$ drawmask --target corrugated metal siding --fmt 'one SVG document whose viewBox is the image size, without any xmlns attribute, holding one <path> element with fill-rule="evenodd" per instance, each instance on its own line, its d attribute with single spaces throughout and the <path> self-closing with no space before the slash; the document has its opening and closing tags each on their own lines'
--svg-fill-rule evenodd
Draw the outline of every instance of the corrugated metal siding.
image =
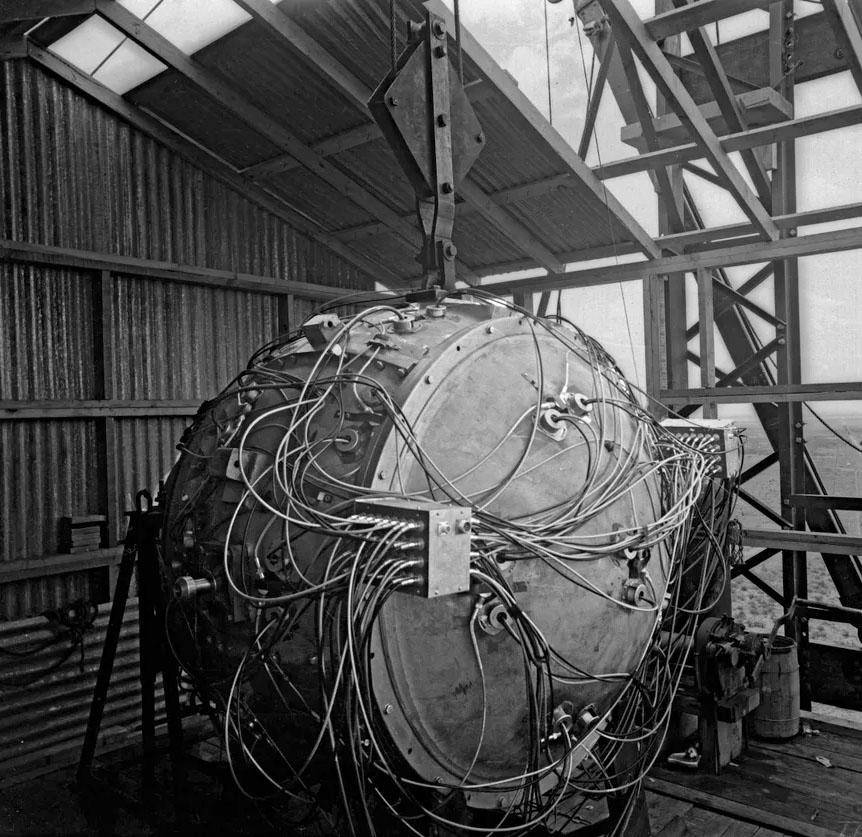
<svg viewBox="0 0 862 837">
<path fill-rule="evenodd" d="M 272 296 L 242 291 L 218 290 L 198 286 L 171 284 L 130 277 L 119 277 L 114 284 L 115 347 L 114 352 L 116 397 L 122 400 L 209 398 L 213 396 L 244 366 L 253 350 L 272 338 L 276 301 Z"/>
<path fill-rule="evenodd" d="M 16 620 L 52 609 L 62 603 L 90 597 L 90 583 L 89 570 L 7 583 L 0 586 L 0 625 L 7 620 Z"/>
<path fill-rule="evenodd" d="M 68 515 L 84 515 L 99 512 L 95 420 L 28 420 L 24 421 L 0 421 L 0 449 L 3 461 L 0 488 L 0 559 L 8 561 L 57 552 L 59 518 Z"/>
<path fill-rule="evenodd" d="M 155 499 L 160 483 L 172 466 L 178 454 L 176 445 L 189 422 L 186 418 L 124 418 L 115 420 L 115 452 L 117 467 L 117 484 L 118 488 L 115 506 L 118 521 L 124 521 L 122 513 L 132 508 L 135 494 L 139 489 L 149 489 Z"/>
<path fill-rule="evenodd" d="M 12 60 L 0 64 L 4 98 L 0 111 L 0 185 L 5 199 L 0 206 L 1 236 L 17 240 L 302 280 L 280 269 L 294 253 L 311 249 L 325 268 L 315 281 L 336 286 L 366 288 L 369 282 L 357 269 L 290 229 L 288 225 L 57 81 L 25 60 Z M 222 132 L 224 125 L 220 117 L 216 128 L 210 123 L 210 134 Z M 270 151 L 255 152 L 255 161 Z"/>
<path fill-rule="evenodd" d="M 90 399 L 96 396 L 93 357 L 93 283 L 89 278 L 73 271 L 0 263 L 0 358 L 0 399 Z"/>
<path fill-rule="evenodd" d="M 360 289 L 369 288 L 369 280 L 356 269 L 251 202 L 25 60 L 0 62 L 0 238 Z M 113 282 L 111 311 L 115 337 L 114 355 L 107 367 L 115 372 L 115 399 L 202 399 L 215 393 L 244 365 L 251 351 L 274 335 L 277 303 L 270 295 L 119 276 Z M 94 358 L 94 307 L 99 290 L 95 272 L 1 264 L 0 269 L 0 400 L 91 399 L 99 394 Z M 57 524 L 61 516 L 107 512 L 99 506 L 98 419 L 0 421 L 0 561 L 13 561 L 57 553 Z M 141 488 L 155 489 L 172 462 L 185 419 L 153 417 L 115 420 L 116 494 L 109 502 L 118 512 L 127 508 L 126 497 Z M 0 620 L 35 613 L 90 592 L 86 572 L 5 585 L 0 593 Z M 250 163 L 272 151 L 264 146 L 245 149 Z"/>
<path fill-rule="evenodd" d="M 11 683 L 45 669 L 60 658 L 69 643 L 65 640 L 24 659 L 0 655 L 0 785 L 15 781 L 16 774 L 23 774 L 46 763 L 59 754 L 80 750 L 108 620 L 109 606 L 102 606 L 92 629 L 84 635 L 82 672 L 80 651 L 76 649 L 60 667 L 25 688 L 13 687 Z M 127 606 L 102 726 L 102 740 L 140 728 L 140 687 L 138 657 L 138 639 L 139 633 L 137 600 L 130 600 Z M 38 646 L 54 636 L 45 619 L 38 618 L 12 622 L 0 626 L 0 645 L 7 650 L 21 651 Z M 157 718 L 164 717 L 163 702 L 157 689 Z"/>
</svg>

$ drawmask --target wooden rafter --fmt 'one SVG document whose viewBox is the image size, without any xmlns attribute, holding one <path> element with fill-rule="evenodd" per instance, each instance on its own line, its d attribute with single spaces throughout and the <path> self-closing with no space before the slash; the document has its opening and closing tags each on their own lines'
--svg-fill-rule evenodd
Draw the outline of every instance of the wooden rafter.
<svg viewBox="0 0 862 837">
<path fill-rule="evenodd" d="M 495 86 L 518 110 L 520 114 L 551 148 L 567 172 L 571 174 L 602 203 L 606 203 L 611 214 L 618 219 L 641 251 L 650 256 L 658 256 L 660 252 L 652 238 L 616 198 L 610 194 L 563 137 L 555 130 L 521 90 L 511 76 L 496 63 L 482 46 L 466 30 L 462 29 L 462 48 L 464 53 Z M 453 14 L 440 0 L 428 0 L 425 5 L 435 13 L 444 18 L 449 31 L 454 31 L 455 26 Z"/>
<path fill-rule="evenodd" d="M 847 0 L 822 0 L 823 10 L 835 36 L 836 41 L 846 56 L 851 73 L 858 89 L 862 93 L 862 34 L 860 30 L 859 23 L 855 17 Z"/>
<path fill-rule="evenodd" d="M 719 143 L 726 153 L 834 130 L 862 123 L 862 107 L 858 105 L 800 118 L 726 135 L 719 138 Z M 595 168 L 594 173 L 601 179 L 609 179 L 648 170 L 656 166 L 667 165 L 694 160 L 702 157 L 703 153 L 699 143 L 688 143 L 654 152 L 621 159 Z"/>
<path fill-rule="evenodd" d="M 578 147 L 578 156 L 585 161 L 595 130 L 595 125 L 607 80 L 609 65 L 608 60 L 601 60 L 588 103 L 581 135 Z M 616 48 L 612 41 L 611 50 Z"/>
<path fill-rule="evenodd" d="M 296 229 L 312 238 L 377 280 L 394 285 L 404 281 L 387 267 L 362 254 L 356 252 L 305 214 L 294 209 L 282 198 L 259 188 L 218 159 L 203 150 L 106 87 L 45 49 L 30 41 L 27 46 L 28 58 L 119 117 L 235 190 Z"/>
<path fill-rule="evenodd" d="M 687 32 L 691 44 L 721 112 L 729 132 L 740 132 L 747 129 L 747 122 L 728 77 L 723 68 L 708 34 L 703 28 L 695 28 Z M 763 164 L 753 149 L 744 149 L 741 154 L 744 163 L 760 200 L 768 212 L 771 208 L 772 200 L 772 186 Z M 674 0 L 675 5 L 685 8 L 688 0 Z"/>
<path fill-rule="evenodd" d="M 649 35 L 655 40 L 661 40 L 672 35 L 690 31 L 716 21 L 754 9 L 768 9 L 773 0 L 698 0 L 691 5 L 665 12 L 649 19 L 644 22 Z"/>
<path fill-rule="evenodd" d="M 677 256 L 668 256 L 646 261 L 568 271 L 560 276 L 544 276 L 485 283 L 481 286 L 502 293 L 529 288 L 537 290 L 568 288 L 612 282 L 641 280 L 651 275 L 663 275 L 682 272 L 692 272 L 700 268 L 715 268 L 760 263 L 777 259 L 862 249 L 862 226 L 853 228 L 780 239 L 767 242 L 758 241 L 724 246 Z"/>
<path fill-rule="evenodd" d="M 0 23 L 4 23 L 22 20 L 39 20 L 47 18 L 75 16 L 89 14 L 95 11 L 96 0 L 1 0 L 0 5 Z"/>
<path fill-rule="evenodd" d="M 649 34 L 643 22 L 627 0 L 601 0 L 601 4 L 608 16 L 618 40 L 625 39 L 640 59 L 644 67 L 681 121 L 687 126 L 693 139 L 701 146 L 703 153 L 745 213 L 756 226 L 766 240 L 776 240 L 778 232 L 767 211 L 746 183 L 721 146 L 720 142 L 686 89 L 673 70 L 661 49 Z"/>
<path fill-rule="evenodd" d="M 6 262 L 110 272 L 112 276 L 125 274 L 174 282 L 220 288 L 232 288 L 276 295 L 292 295 L 319 300 L 339 298 L 352 290 L 341 287 L 240 272 L 216 269 L 120 255 L 108 255 L 97 252 L 10 240 L 0 240 L 0 262 Z"/>
<path fill-rule="evenodd" d="M 313 151 L 322 156 L 334 156 L 344 151 L 352 149 L 380 138 L 381 134 L 377 126 L 369 123 L 342 132 L 314 143 L 310 146 Z M 302 167 L 300 163 L 290 154 L 283 154 L 271 159 L 266 160 L 243 169 L 242 173 L 256 180 L 264 179 Z"/>
<path fill-rule="evenodd" d="M 627 43 L 618 44 L 619 55 L 628 85 L 628 93 L 635 108 L 642 131 L 642 139 L 647 151 L 656 151 L 661 146 L 654 127 L 653 118 L 644 90 L 641 85 L 633 53 Z M 671 175 L 667 168 L 661 166 L 654 169 L 654 182 L 668 214 L 671 229 L 680 233 L 684 228 L 683 218 L 681 208 L 674 198 L 674 186 L 671 181 Z"/>
<path fill-rule="evenodd" d="M 267 0 L 235 0 L 241 7 L 274 34 L 283 40 L 327 77 L 329 81 L 363 113 L 367 115 L 367 103 L 373 92 L 308 35 L 305 31 L 280 9 Z M 469 180 L 465 180 L 459 187 L 459 193 L 473 209 L 499 229 L 522 251 L 551 273 L 559 273 L 566 267 L 540 240 L 498 205 L 490 196 Z"/>
<path fill-rule="evenodd" d="M 287 128 L 255 105 L 214 73 L 186 54 L 157 32 L 114 0 L 97 0 L 97 12 L 129 38 L 187 79 L 226 109 L 232 112 L 259 134 L 294 157 L 306 168 L 327 183 L 340 194 L 385 224 L 412 246 L 421 247 L 422 239 L 416 226 L 403 221 L 399 213 L 383 202 L 362 185 L 300 140 Z"/>
</svg>

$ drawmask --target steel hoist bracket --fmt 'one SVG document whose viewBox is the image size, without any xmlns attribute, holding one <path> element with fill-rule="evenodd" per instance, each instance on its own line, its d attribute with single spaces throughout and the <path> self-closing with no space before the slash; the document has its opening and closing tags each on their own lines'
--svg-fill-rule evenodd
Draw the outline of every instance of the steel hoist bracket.
<svg viewBox="0 0 862 837">
<path fill-rule="evenodd" d="M 449 38 L 444 19 L 428 11 L 424 25 L 411 24 L 408 45 L 391 71 L 372 94 L 368 107 L 416 193 L 418 216 L 424 240 L 418 260 L 422 263 L 428 288 L 436 284 L 451 290 L 455 285 L 455 259 L 458 251 L 452 240 L 455 212 L 455 190 L 471 167 L 484 145 L 485 139 L 481 126 L 455 69 L 449 59 Z"/>
</svg>

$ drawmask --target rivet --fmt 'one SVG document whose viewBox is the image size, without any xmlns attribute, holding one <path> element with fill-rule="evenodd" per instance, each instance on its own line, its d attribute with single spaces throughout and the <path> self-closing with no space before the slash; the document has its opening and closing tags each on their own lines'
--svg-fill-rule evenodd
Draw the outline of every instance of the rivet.
<svg viewBox="0 0 862 837">
<path fill-rule="evenodd" d="M 380 480 L 385 480 L 387 476 L 386 471 L 382 470 L 378 472 L 377 477 Z"/>
<path fill-rule="evenodd" d="M 445 194 L 451 194 L 454 190 L 453 183 L 446 181 L 441 184 L 441 191 Z"/>
<path fill-rule="evenodd" d="M 493 326 L 491 325 L 490 325 L 486 327 L 486 333 L 489 334 L 493 334 L 495 330 Z"/>
<path fill-rule="evenodd" d="M 386 704 L 383 710 L 385 715 L 386 714 L 391 714 L 393 710 L 393 708 L 391 704 Z"/>
<path fill-rule="evenodd" d="M 440 127 L 445 127 L 448 123 L 448 119 L 446 114 L 442 113 L 437 116 L 437 122 Z"/>
<path fill-rule="evenodd" d="M 442 58 L 446 56 L 446 50 L 445 46 L 436 46 L 434 52 L 436 58 Z"/>
<path fill-rule="evenodd" d="M 425 384 L 429 384 L 433 383 L 433 378 L 430 374 L 425 377 Z"/>
</svg>

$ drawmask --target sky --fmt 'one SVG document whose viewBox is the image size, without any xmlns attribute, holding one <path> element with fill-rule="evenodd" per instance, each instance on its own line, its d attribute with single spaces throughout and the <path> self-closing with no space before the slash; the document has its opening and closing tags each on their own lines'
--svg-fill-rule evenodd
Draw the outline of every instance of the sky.
<svg viewBox="0 0 862 837">
<path fill-rule="evenodd" d="M 800 259 L 803 382 L 859 380 L 862 373 L 862 253 L 852 252 Z M 460 0 L 462 23 L 518 82 L 520 88 L 547 117 L 549 110 L 543 5 L 541 0 Z M 604 343 L 630 377 L 642 385 L 644 380 L 642 303 L 640 283 L 568 290 L 563 296 L 563 312 Z M 797 141 L 798 210 L 802 210 L 860 201 L 862 128 L 858 126 Z M 593 55 L 588 39 L 573 26 L 573 0 L 547 5 L 549 42 L 552 124 L 569 143 L 578 146 L 587 101 L 584 65 L 589 73 Z M 797 86 L 796 115 L 801 116 L 862 103 L 849 71 Z M 635 150 L 620 141 L 623 120 L 609 92 L 605 93 L 596 126 L 597 143 L 593 143 L 586 161 L 592 165 L 631 155 Z M 646 174 L 605 181 L 631 214 L 652 234 L 657 234 L 657 199 Z M 685 175 L 708 226 L 744 221 L 744 217 L 726 191 Z M 768 26 L 768 13 L 756 10 L 719 23 L 722 42 Z M 835 404 L 821 403 L 822 412 L 833 415 L 862 414 L 860 401 Z M 752 298 L 771 309 L 772 284 L 768 281 Z M 689 322 L 695 322 L 697 309 L 694 279 L 689 277 Z M 741 282 L 755 271 L 757 265 L 728 270 L 731 280 Z M 653 0 L 632 0 L 642 18 L 653 14 Z M 859 223 L 851 221 L 800 229 L 801 233 L 819 232 Z M 797 15 L 816 13 L 820 7 L 808 1 L 795 3 Z M 719 338 L 717 348 L 718 366 L 732 366 Z M 763 339 L 770 340 L 773 334 L 752 318 Z M 749 411 L 726 407 L 725 415 L 754 414 Z M 696 368 L 690 366 L 691 386 L 698 385 Z M 715 27 L 708 28 L 714 42 Z M 684 42 L 683 53 L 691 48 Z"/>
</svg>

